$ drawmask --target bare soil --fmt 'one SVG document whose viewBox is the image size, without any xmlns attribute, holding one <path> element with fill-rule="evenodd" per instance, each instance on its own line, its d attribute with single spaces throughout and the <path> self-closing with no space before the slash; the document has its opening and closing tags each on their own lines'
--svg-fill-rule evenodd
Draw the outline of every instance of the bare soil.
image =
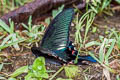
<svg viewBox="0 0 120 80">
<path fill-rule="evenodd" d="M 32 54 L 30 49 L 25 49 L 21 52 L 11 51 L 11 48 L 8 48 L 4 50 L 0 53 L 1 60 L 0 58 L 0 62 L 9 63 L 11 64 L 5 64 L 3 70 L 2 68 L 2 72 L 0 72 L 0 75 L 8 76 L 6 75 L 9 74 L 13 73 L 16 69 L 25 65 L 29 65 L 32 64 L 32 63 L 35 58 Z M 120 16 L 119 12 L 115 12 L 113 16 L 109 16 L 105 15 L 99 16 L 97 17 L 94 23 L 98 25 L 97 26 L 93 24 L 93 26 L 97 27 L 97 32 L 94 33 L 90 31 L 88 37 L 88 42 L 95 40 L 98 40 L 99 35 L 102 35 L 106 37 L 108 36 L 105 33 L 105 31 L 114 28 L 119 31 L 120 31 Z M 101 66 L 97 63 L 89 63 L 89 65 L 80 65 L 79 68 L 80 70 L 79 75 L 72 79 L 75 80 L 85 80 L 85 74 L 89 79 L 90 80 L 106 80 L 104 76 L 103 75 L 103 67 Z M 53 70 L 57 71 L 61 66 L 51 65 L 53 64 L 47 64 L 47 66 L 46 66 L 48 70 Z M 64 71 L 63 71 L 57 75 L 54 80 L 59 77 L 64 78 L 68 78 L 65 75 Z M 111 72 L 111 80 L 116 80 L 115 74 L 112 74 Z M 55 73 L 51 73 L 49 75 L 51 76 Z M 85 70 L 88 69 L 85 73 L 84 70 Z"/>
</svg>

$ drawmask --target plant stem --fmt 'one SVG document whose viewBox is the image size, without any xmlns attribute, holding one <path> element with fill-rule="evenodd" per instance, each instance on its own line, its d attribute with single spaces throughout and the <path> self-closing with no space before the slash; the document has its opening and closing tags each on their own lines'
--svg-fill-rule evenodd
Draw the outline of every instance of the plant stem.
<svg viewBox="0 0 120 80">
<path fill-rule="evenodd" d="M 64 66 L 62 66 L 51 78 L 48 80 L 51 80 L 57 75 L 64 69 Z"/>
</svg>

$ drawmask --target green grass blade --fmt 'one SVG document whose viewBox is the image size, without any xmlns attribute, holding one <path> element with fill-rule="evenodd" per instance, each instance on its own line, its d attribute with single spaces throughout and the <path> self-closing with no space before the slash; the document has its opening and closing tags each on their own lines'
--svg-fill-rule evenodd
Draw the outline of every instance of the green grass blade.
<svg viewBox="0 0 120 80">
<path fill-rule="evenodd" d="M 52 12 L 52 16 L 53 18 L 63 10 L 64 6 L 63 4 L 62 6 L 57 9 L 59 10 L 53 10 Z"/>
<path fill-rule="evenodd" d="M 87 22 L 85 32 L 84 42 L 82 43 L 85 43 L 86 39 L 89 29 L 91 26 L 93 22 L 95 17 L 95 13 L 93 12 L 91 12 L 87 18 Z"/>
<path fill-rule="evenodd" d="M 29 27 L 29 32 L 33 31 L 32 30 L 32 16 L 30 16 L 28 22 L 28 27 L 29 25 L 28 29 Z"/>
<path fill-rule="evenodd" d="M 1 63 L 0 66 L 0 72 L 2 70 L 4 63 Z"/>
<path fill-rule="evenodd" d="M 7 45 L 0 46 L 0 50 L 1 50 L 8 47 L 21 42 L 25 41 L 25 39 L 21 39 L 21 40 L 10 43 L 6 44 Z"/>
<path fill-rule="evenodd" d="M 85 48 L 91 47 L 91 46 L 95 45 L 99 45 L 100 47 L 101 43 L 96 41 L 92 41 L 90 42 L 89 42 L 85 44 Z"/>
<path fill-rule="evenodd" d="M 19 68 L 9 76 L 14 77 L 16 77 L 21 74 L 23 73 L 27 73 L 28 71 L 28 66 L 23 66 Z"/>
<path fill-rule="evenodd" d="M 0 40 L 4 38 L 5 36 L 6 35 L 2 35 L 1 37 L 0 35 Z"/>
<path fill-rule="evenodd" d="M 18 41 L 16 35 L 17 34 L 13 34 L 12 38 L 12 42 Z M 14 44 L 13 46 L 16 50 L 20 50 L 18 43 Z"/>
<path fill-rule="evenodd" d="M 22 22 L 22 26 L 28 30 L 29 30 L 28 26 L 23 23 Z"/>
<path fill-rule="evenodd" d="M 2 44 L 0 46 L 4 46 L 5 44 L 6 43 L 12 38 L 13 34 L 8 35 L 5 39 L 4 37 Z"/>
<path fill-rule="evenodd" d="M 10 32 L 11 34 L 14 33 L 14 23 L 15 22 L 11 21 L 11 19 L 9 19 L 10 27 Z"/>
<path fill-rule="evenodd" d="M 116 40 L 114 39 L 113 38 L 111 45 L 108 50 L 105 56 L 105 62 L 108 66 L 109 65 L 108 61 L 110 54 L 111 54 L 115 44 Z"/>
<path fill-rule="evenodd" d="M 5 22 L 0 19 L 0 26 L 8 32 L 10 33 L 10 28 L 9 27 Z"/>
<path fill-rule="evenodd" d="M 104 58 L 104 53 L 105 55 L 104 50 L 105 44 L 107 39 L 105 38 L 100 47 L 99 54 L 99 59 L 103 64 Z"/>
</svg>

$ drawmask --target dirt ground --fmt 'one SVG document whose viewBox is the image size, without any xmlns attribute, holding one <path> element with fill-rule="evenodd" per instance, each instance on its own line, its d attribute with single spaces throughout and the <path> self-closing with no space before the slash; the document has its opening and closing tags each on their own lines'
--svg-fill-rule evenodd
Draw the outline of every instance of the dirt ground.
<svg viewBox="0 0 120 80">
<path fill-rule="evenodd" d="M 8 48 L 4 50 L 0 53 L 2 57 L 1 56 L 0 62 L 9 63 L 11 64 L 5 64 L 4 67 L 0 73 L 1 74 L 5 75 L 10 74 L 16 70 L 18 68 L 25 65 L 29 65 L 32 64 L 32 63 L 35 58 L 32 54 L 30 49 L 27 48 L 25 49 L 21 52 L 11 51 L 11 48 Z M 107 37 L 107 35 L 105 35 L 105 31 L 114 28 L 119 31 L 120 31 L 120 16 L 119 12 L 115 12 L 113 16 L 103 15 L 105 16 L 98 16 L 96 19 L 93 25 L 93 26 L 97 27 L 97 32 L 94 33 L 90 31 L 88 36 L 88 40 L 93 41 L 93 40 L 97 40 L 99 36 L 99 35 L 103 35 L 103 36 Z M 102 66 L 101 66 L 97 63 L 91 63 L 88 65 L 80 65 L 79 68 L 80 71 L 78 76 L 72 79 L 75 80 L 85 80 L 84 75 L 86 75 L 89 79 L 90 80 L 106 80 L 104 76 L 103 75 L 103 70 Z M 57 71 L 60 67 L 60 66 L 53 65 L 51 64 L 52 65 L 47 65 L 47 69 L 49 70 L 53 70 Z M 64 78 L 66 78 L 64 71 L 62 71 L 62 72 L 58 74 L 55 78 L 59 77 Z M 111 80 L 116 80 L 115 74 L 111 74 Z M 52 75 L 55 73 L 51 73 L 48 75 Z M 85 73 L 84 70 L 85 70 L 88 69 Z M 97 24 L 97 26 L 95 25 L 94 24 Z M 107 25 L 107 29 L 106 27 Z"/>
</svg>

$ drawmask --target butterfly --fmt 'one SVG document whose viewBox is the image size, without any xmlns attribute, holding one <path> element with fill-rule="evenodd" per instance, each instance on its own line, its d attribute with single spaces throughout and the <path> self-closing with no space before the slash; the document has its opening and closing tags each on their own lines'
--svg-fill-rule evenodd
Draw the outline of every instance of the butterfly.
<svg viewBox="0 0 120 80">
<path fill-rule="evenodd" d="M 77 55 L 78 55 L 78 51 L 74 49 L 74 46 L 73 46 L 71 41 L 69 41 L 69 33 L 70 27 L 73 17 L 75 13 L 74 14 L 74 10 L 73 8 L 70 8 L 66 9 L 61 12 L 52 20 L 47 29 L 44 35 L 40 45 L 39 47 L 32 47 L 31 50 L 34 55 L 36 55 L 36 57 L 41 56 L 42 56 L 49 60 L 54 61 L 55 61 L 61 64 L 68 63 L 72 61 L 73 63 L 75 60 Z M 76 64 L 78 64 L 85 60 L 86 61 L 96 62 L 96 60 L 90 56 L 89 55 L 87 56 L 78 56 L 78 63 Z"/>
</svg>

